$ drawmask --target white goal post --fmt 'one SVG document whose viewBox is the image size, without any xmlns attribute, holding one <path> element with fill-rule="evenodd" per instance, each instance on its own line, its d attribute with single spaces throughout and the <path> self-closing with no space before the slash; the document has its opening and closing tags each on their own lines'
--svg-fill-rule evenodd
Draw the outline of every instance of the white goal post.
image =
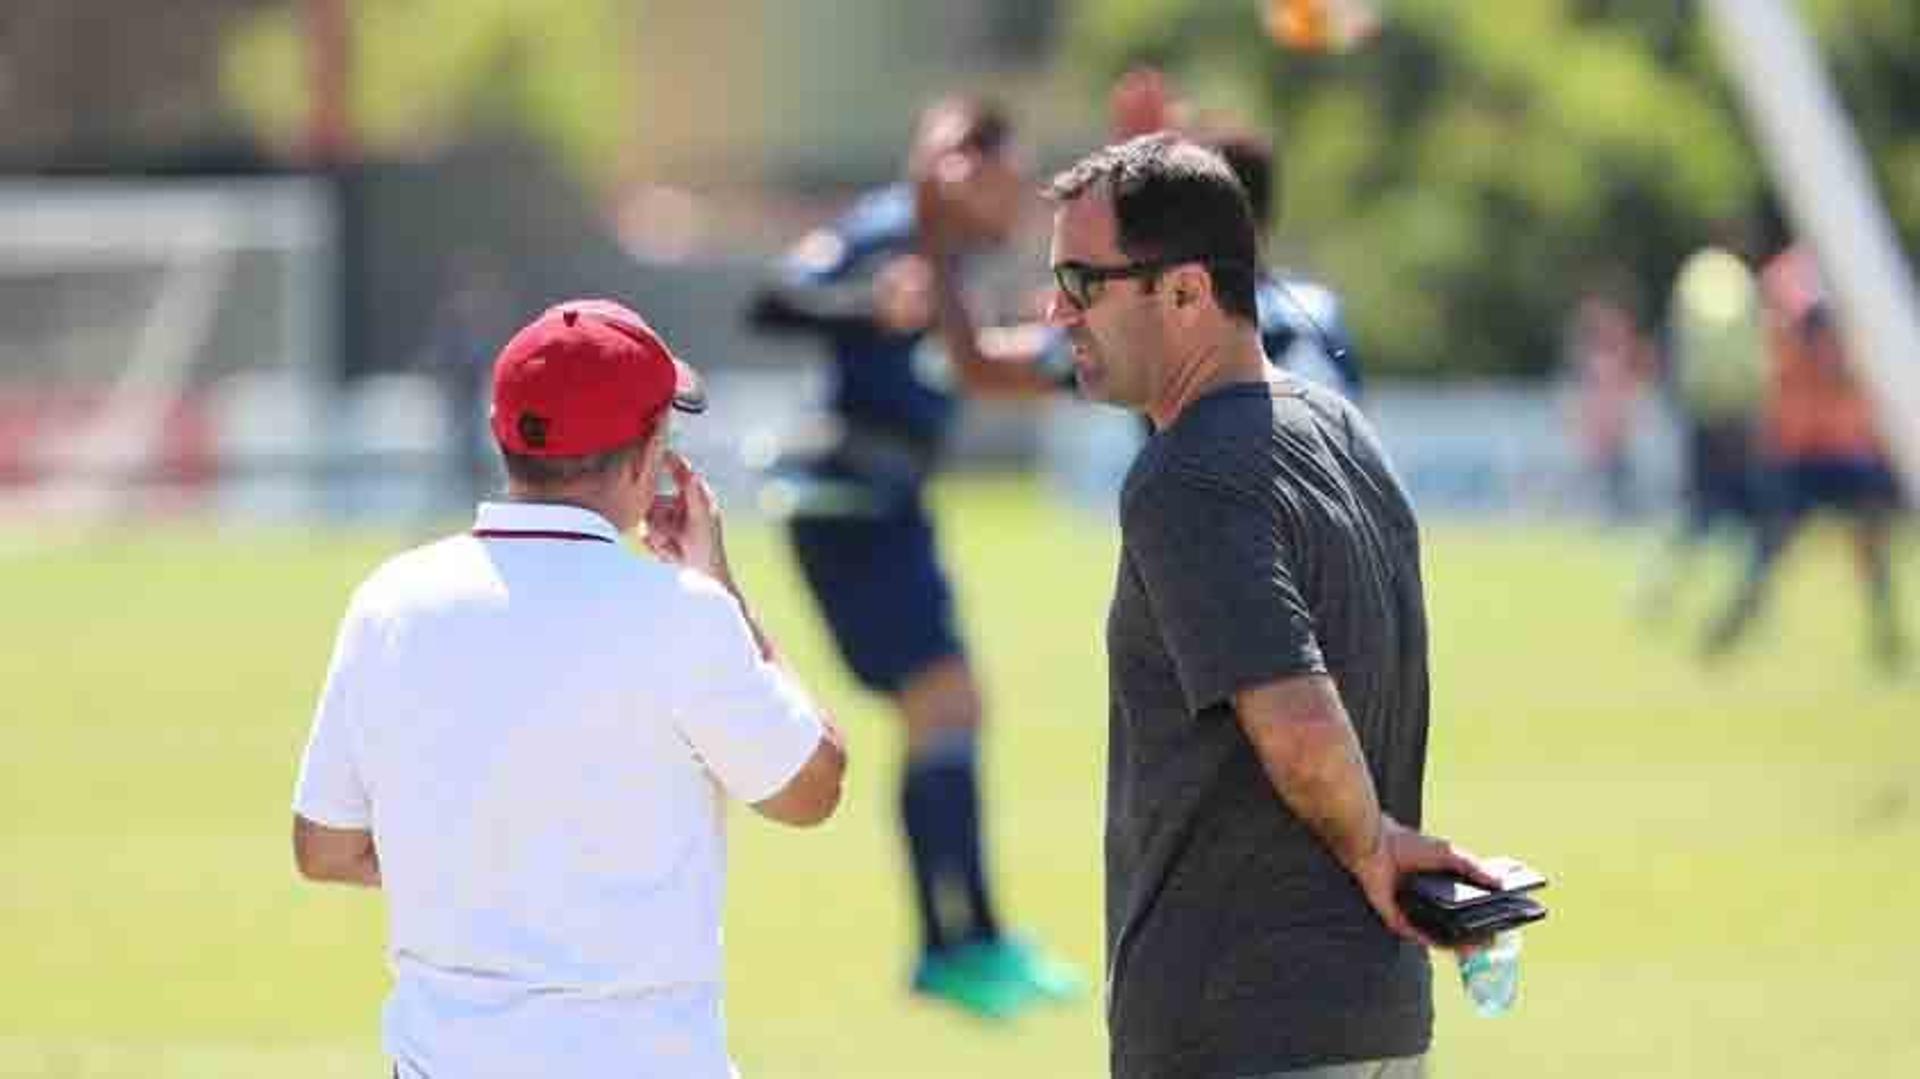
<svg viewBox="0 0 1920 1079">
<path fill-rule="evenodd" d="M 1812 242 L 1833 294 L 1841 331 L 1875 398 L 1882 428 L 1912 504 L 1920 505 L 1920 302 L 1910 268 L 1871 181 L 1867 162 L 1803 24 L 1784 0 L 1707 0 L 1703 6 L 1795 227 Z"/>
<path fill-rule="evenodd" d="M 93 520 L 170 506 L 201 508 L 244 491 L 247 484 L 266 481 L 285 511 L 298 512 L 313 499 L 311 471 L 334 358 L 338 288 L 334 199 L 326 182 L 313 178 L 0 179 L 0 487 L 0 526 L 9 521 Z"/>
</svg>

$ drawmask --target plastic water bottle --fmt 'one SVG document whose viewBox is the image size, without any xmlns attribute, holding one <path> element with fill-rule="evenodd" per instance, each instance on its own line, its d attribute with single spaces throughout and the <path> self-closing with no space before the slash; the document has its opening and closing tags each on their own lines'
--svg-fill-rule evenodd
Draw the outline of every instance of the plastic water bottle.
<svg viewBox="0 0 1920 1079">
<path fill-rule="evenodd" d="M 1462 956 L 1458 963 L 1463 986 L 1477 1013 L 1483 1017 L 1497 1017 L 1510 1011 L 1517 998 L 1522 937 L 1518 929 L 1498 933 L 1490 946 L 1470 956 Z"/>
</svg>

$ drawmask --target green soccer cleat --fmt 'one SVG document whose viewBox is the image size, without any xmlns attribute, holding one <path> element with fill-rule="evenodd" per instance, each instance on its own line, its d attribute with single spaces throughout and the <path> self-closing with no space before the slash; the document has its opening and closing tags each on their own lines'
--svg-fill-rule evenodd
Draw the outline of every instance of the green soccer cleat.
<svg viewBox="0 0 1920 1079">
<path fill-rule="evenodd" d="M 987 952 L 988 945 L 973 944 L 924 955 L 914 974 L 912 986 L 914 993 L 944 1001 L 974 1016 L 991 1021 L 1005 1021 L 1013 1018 L 1032 1004 L 1037 991 L 1024 980 L 1010 975 L 1003 964 L 994 960 Z"/>
<path fill-rule="evenodd" d="M 1005 936 L 993 941 L 972 945 L 977 961 L 996 973 L 998 977 L 1024 985 L 1033 996 L 1052 1003 L 1062 1003 L 1077 1000 L 1085 993 L 1084 979 L 1070 964 L 1048 953 L 1036 942 L 1020 936 Z"/>
</svg>

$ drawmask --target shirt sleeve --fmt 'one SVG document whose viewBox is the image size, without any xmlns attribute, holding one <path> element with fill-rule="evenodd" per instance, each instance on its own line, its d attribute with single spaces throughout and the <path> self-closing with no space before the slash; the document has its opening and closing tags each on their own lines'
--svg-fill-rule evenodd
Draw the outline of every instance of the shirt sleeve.
<svg viewBox="0 0 1920 1079">
<path fill-rule="evenodd" d="M 697 591 L 694 612 L 687 625 L 693 662 L 682 680 L 673 718 L 679 731 L 707 769 L 730 795 L 746 803 L 759 802 L 779 792 L 810 758 L 824 733 L 824 725 L 801 691 L 780 668 L 762 657 L 736 600 L 708 586 Z"/>
<path fill-rule="evenodd" d="M 341 621 L 327 676 L 315 713 L 296 784 L 293 809 L 300 816 L 328 828 L 365 829 L 371 826 L 370 802 L 358 759 L 360 682 L 368 676 L 370 644 L 375 632 L 368 613 L 356 598 Z"/>
<path fill-rule="evenodd" d="M 1278 507 L 1212 478 L 1165 473 L 1129 498 L 1123 514 L 1123 547 L 1144 585 L 1154 620 L 1192 715 L 1231 698 L 1236 691 L 1279 678 L 1326 671 L 1309 608 L 1298 586 L 1298 566 Z"/>
<path fill-rule="evenodd" d="M 781 283 L 791 287 L 817 286 L 835 283 L 847 276 L 855 257 L 854 246 L 838 228 L 822 227 L 809 232 L 784 254 L 777 266 L 777 276 Z"/>
</svg>

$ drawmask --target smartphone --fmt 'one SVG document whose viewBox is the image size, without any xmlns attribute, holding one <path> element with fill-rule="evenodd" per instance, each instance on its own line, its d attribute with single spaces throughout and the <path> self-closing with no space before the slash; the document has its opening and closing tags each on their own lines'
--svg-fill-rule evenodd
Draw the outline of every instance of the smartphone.
<svg viewBox="0 0 1920 1079">
<path fill-rule="evenodd" d="M 1448 910 L 1459 909 L 1487 899 L 1495 895 L 1518 895 L 1545 887 L 1548 881 L 1541 873 L 1515 858 L 1503 857 L 1486 860 L 1483 864 L 1488 871 L 1499 880 L 1499 887 L 1491 890 L 1452 874 L 1436 872 L 1410 874 L 1401 885 L 1421 899 Z"/>
</svg>

